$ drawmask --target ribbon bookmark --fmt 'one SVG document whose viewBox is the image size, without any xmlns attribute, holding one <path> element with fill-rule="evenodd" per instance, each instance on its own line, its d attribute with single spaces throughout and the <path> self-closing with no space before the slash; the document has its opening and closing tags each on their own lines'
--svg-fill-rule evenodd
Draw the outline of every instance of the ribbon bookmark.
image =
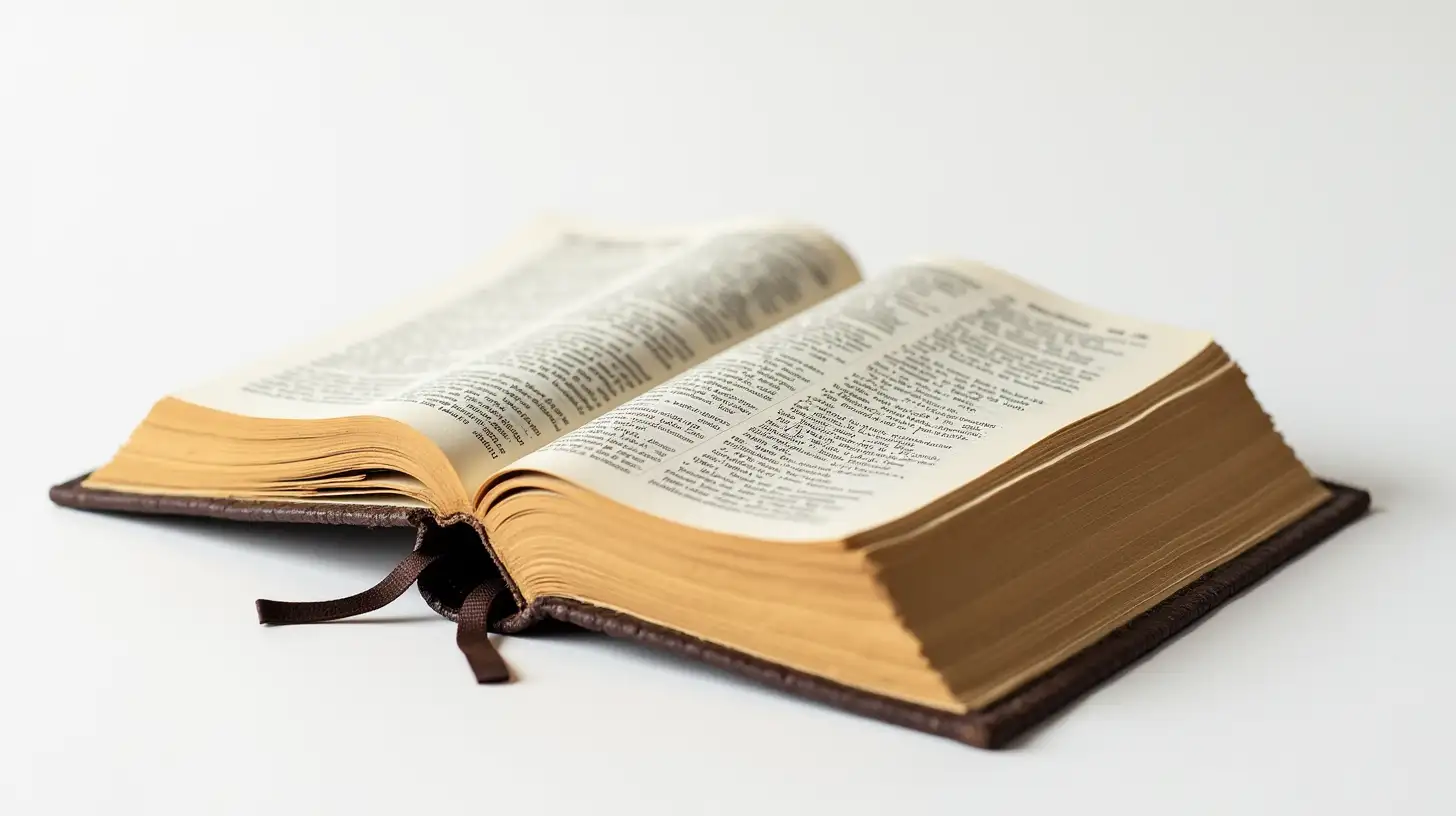
<svg viewBox="0 0 1456 816">
<path fill-rule="evenodd" d="M 501 582 L 488 581 L 480 584 L 468 594 L 462 605 L 458 616 L 456 642 L 460 650 L 465 656 L 478 684 L 500 683 L 509 681 L 510 675 L 508 668 L 489 638 L 488 626 L 490 609 L 505 587 Z"/>
<path fill-rule="evenodd" d="M 438 553 L 430 554 L 417 550 L 410 553 L 381 581 L 373 587 L 357 594 L 336 600 L 313 602 L 290 602 L 258 599 L 255 603 L 260 624 L 273 625 L 316 623 L 352 617 L 382 608 L 398 598 L 413 585 L 425 568 L 440 557 Z"/>
<path fill-rule="evenodd" d="M 367 590 L 341 599 L 312 602 L 292 602 L 258 599 L 255 603 L 260 625 L 283 625 L 316 623 L 352 617 L 382 608 L 400 597 L 441 554 L 416 550 L 408 555 L 379 583 Z M 475 587 L 463 601 L 458 617 L 456 640 L 479 684 L 508 682 L 510 678 L 509 669 L 490 640 L 488 629 L 491 608 L 504 589 L 504 583 L 498 579 L 488 579 Z"/>
</svg>

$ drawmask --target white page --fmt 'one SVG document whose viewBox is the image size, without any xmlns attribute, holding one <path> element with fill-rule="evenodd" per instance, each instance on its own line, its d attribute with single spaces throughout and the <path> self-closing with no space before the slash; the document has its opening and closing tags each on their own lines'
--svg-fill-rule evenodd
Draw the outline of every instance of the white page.
<svg viewBox="0 0 1456 816">
<path fill-rule="evenodd" d="M 1208 346 L 1210 336 L 1103 312 L 1069 301 L 995 269 L 963 261 L 931 261 L 908 266 L 857 288 L 718 357 L 523 459 L 516 467 L 553 473 L 625 504 L 677 522 L 725 533 L 779 540 L 835 540 L 900 517 L 985 473 L 1067 424 L 1122 401 L 1166 376 Z"/>
<path fill-rule="evenodd" d="M 784 223 L 741 223 L 676 231 L 622 232 L 553 221 L 536 226 L 471 273 L 324 340 L 176 396 L 199 405 L 254 417 L 309 419 L 363 415 L 392 418 L 410 425 L 441 447 L 469 490 L 506 464 L 730 346 L 856 283 L 860 274 L 847 254 L 824 233 Z"/>
</svg>

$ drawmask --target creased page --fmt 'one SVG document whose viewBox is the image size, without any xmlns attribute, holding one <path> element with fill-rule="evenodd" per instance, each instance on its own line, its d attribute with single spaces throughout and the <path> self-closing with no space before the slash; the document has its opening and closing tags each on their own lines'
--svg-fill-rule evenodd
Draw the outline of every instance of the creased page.
<svg viewBox="0 0 1456 816">
<path fill-rule="evenodd" d="M 364 415 L 397 419 L 422 432 L 443 449 L 465 485 L 471 490 L 504 465 L 718 352 L 856 283 L 860 274 L 848 255 L 825 233 L 788 223 L 743 223 L 675 231 L 621 232 L 550 220 L 537 225 L 468 275 L 324 340 L 219 381 L 176 395 L 187 402 L 248 416 L 299 420 Z"/>
<path fill-rule="evenodd" d="M 776 540 L 838 540 L 896 519 L 969 482 L 1066 425 L 1117 403 L 1163 378 L 1208 346 L 1210 336 L 1102 312 L 1067 300 L 990 267 L 963 261 L 926 261 L 900 269 L 860 286 L 686 373 L 518 462 L 516 468 L 550 472 L 622 503 L 680 523 L 724 533 Z"/>
</svg>

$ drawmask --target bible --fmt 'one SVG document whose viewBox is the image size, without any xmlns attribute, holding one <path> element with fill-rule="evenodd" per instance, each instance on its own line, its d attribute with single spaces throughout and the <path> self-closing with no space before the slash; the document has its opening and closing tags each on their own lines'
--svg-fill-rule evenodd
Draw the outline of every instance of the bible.
<svg viewBox="0 0 1456 816">
<path fill-rule="evenodd" d="M 950 257 L 914 260 L 866 280 L 846 250 L 825 232 L 794 223 L 743 222 L 680 230 L 628 232 L 547 218 L 462 276 L 318 341 L 160 400 L 106 465 L 51 491 L 56 503 L 92 509 L 277 521 L 417 526 L 417 548 L 381 586 L 339 602 L 258 602 L 263 623 L 320 621 L 378 608 L 415 583 L 437 611 L 459 622 L 459 643 L 481 683 L 509 678 L 486 632 L 516 634 L 550 618 L 636 639 L 856 712 L 983 746 L 1000 746 L 1166 641 L 1220 603 L 1366 511 L 1368 493 L 1314 478 L 1285 443 L 1234 363 L 1209 335 L 1090 308 L 984 264 Z"/>
</svg>

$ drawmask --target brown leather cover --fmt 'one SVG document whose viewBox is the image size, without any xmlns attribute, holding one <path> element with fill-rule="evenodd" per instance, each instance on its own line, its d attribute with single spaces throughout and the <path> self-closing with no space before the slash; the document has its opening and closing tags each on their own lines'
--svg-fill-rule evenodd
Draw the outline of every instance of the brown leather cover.
<svg viewBox="0 0 1456 816">
<path fill-rule="evenodd" d="M 526 605 L 508 575 L 504 577 L 516 605 L 490 624 L 494 630 L 512 635 L 552 620 L 632 640 L 707 663 L 788 692 L 874 718 L 985 748 L 1004 746 L 1164 644 L 1222 604 L 1364 514 L 1371 503 L 1367 491 L 1325 481 L 1333 496 L 1318 508 L 1242 554 L 1197 579 L 1141 615 L 985 708 L 957 715 L 851 688 L 610 610 L 567 598 L 545 597 Z M 430 605 L 447 618 L 456 619 L 462 602 L 487 569 L 499 571 L 499 563 L 471 517 L 436 518 L 427 511 L 378 506 L 290 503 L 146 496 L 83 488 L 82 477 L 51 488 L 51 499 L 58 504 L 92 510 L 207 517 L 244 521 L 293 522 L 372 526 L 417 526 L 419 544 L 444 540 L 451 554 L 430 566 L 420 577 L 420 590 Z"/>
<path fill-rule="evenodd" d="M 344 504 L 335 502 L 252 501 L 229 499 L 136 494 L 82 487 L 82 483 L 90 474 L 88 473 L 50 488 L 49 495 L 55 504 L 87 510 L 159 515 L 205 517 L 239 521 L 282 523 L 307 523 L 375 527 L 417 527 L 423 519 L 433 516 L 431 511 L 384 505 Z"/>
</svg>

